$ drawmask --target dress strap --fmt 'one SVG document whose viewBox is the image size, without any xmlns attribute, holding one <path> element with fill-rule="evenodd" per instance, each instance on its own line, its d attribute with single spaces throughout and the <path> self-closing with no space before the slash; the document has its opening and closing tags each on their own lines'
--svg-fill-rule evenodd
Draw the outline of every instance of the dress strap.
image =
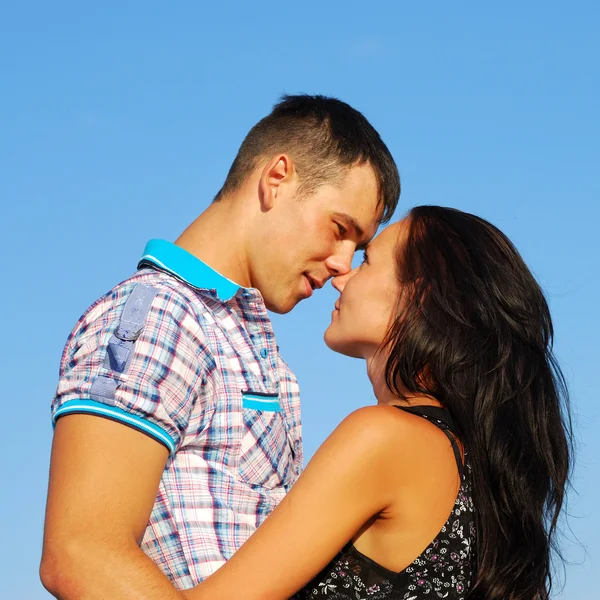
<svg viewBox="0 0 600 600">
<path fill-rule="evenodd" d="M 452 417 L 447 409 L 440 407 L 428 405 L 408 406 L 403 406 L 393 405 L 399 409 L 424 418 L 443 431 L 450 441 L 454 454 L 460 476 L 463 476 L 464 465 L 458 445 L 453 433 L 457 430 Z"/>
</svg>

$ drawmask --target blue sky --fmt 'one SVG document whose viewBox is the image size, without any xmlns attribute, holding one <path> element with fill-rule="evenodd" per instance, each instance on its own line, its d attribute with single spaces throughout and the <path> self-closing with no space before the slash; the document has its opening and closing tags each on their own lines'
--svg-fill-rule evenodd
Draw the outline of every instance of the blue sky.
<svg viewBox="0 0 600 600">
<path fill-rule="evenodd" d="M 430 203 L 454 206 L 488 218 L 511 237 L 548 294 L 556 330 L 556 349 L 571 388 L 578 448 L 569 524 L 581 545 L 565 542 L 567 584 L 559 597 L 574 600 L 592 595 L 600 560 L 599 467 L 600 443 L 597 401 L 598 339 L 600 332 L 598 266 L 600 95 L 600 8 L 596 2 L 356 2 L 352 0 L 268 5 L 238 2 L 106 2 L 94 4 L 58 1 L 6 3 L 0 10 L 0 174 L 3 342 L 1 347 L 4 411 L 0 508 L 0 576 L 3 598 L 30 600 L 49 598 L 37 579 L 51 437 L 49 405 L 56 383 L 60 353 L 72 325 L 91 302 L 133 271 L 147 238 L 173 239 L 205 208 L 222 183 L 243 136 L 271 107 L 281 93 L 308 92 L 339 96 L 363 112 L 380 131 L 399 164 L 403 187 L 398 216 L 412 205 Z M 303 396 L 305 447 L 308 456 L 347 413 L 374 400 L 362 363 L 329 352 L 321 339 L 337 294 L 329 286 L 289 315 L 273 318 L 282 352 L 299 377 Z"/>
</svg>

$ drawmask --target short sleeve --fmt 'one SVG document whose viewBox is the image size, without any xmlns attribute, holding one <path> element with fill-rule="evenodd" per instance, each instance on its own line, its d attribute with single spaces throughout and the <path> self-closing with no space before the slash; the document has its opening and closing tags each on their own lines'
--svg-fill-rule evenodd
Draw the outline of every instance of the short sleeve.
<svg viewBox="0 0 600 600">
<path fill-rule="evenodd" d="M 111 419 L 136 429 L 166 446 L 172 455 L 181 445 L 193 410 L 203 411 L 196 401 L 202 384 L 206 351 L 201 330 L 186 299 L 173 290 L 139 284 L 118 287 L 93 306 L 79 321 L 68 341 L 62 358 L 58 388 L 52 404 L 53 424 L 62 416 L 73 414 L 89 414 Z"/>
</svg>

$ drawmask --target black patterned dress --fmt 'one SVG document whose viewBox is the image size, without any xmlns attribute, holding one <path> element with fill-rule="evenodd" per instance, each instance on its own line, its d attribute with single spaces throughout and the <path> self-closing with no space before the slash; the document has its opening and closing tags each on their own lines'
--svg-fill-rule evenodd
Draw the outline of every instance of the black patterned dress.
<svg viewBox="0 0 600 600">
<path fill-rule="evenodd" d="M 439 407 L 425 406 L 397 407 L 425 418 L 445 432 L 451 442 L 461 479 L 461 484 L 450 516 L 437 535 L 427 547 L 408 567 L 398 573 L 386 569 L 361 553 L 349 542 L 327 567 L 299 592 L 290 600 L 432 600 L 436 599 L 463 600 L 470 586 L 473 571 L 475 531 L 474 508 L 472 498 L 470 471 L 466 450 L 464 465 L 455 440 L 451 432 L 455 429 L 448 411 Z"/>
</svg>

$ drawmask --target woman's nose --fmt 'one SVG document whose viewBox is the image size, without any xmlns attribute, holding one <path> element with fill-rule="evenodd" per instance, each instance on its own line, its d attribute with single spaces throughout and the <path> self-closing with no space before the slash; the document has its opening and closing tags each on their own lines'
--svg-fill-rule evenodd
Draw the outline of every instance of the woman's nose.
<svg viewBox="0 0 600 600">
<path fill-rule="evenodd" d="M 342 293 L 345 286 L 354 274 L 356 270 L 352 270 L 340 275 L 334 276 L 332 280 L 332 285 L 338 292 Z"/>
</svg>

